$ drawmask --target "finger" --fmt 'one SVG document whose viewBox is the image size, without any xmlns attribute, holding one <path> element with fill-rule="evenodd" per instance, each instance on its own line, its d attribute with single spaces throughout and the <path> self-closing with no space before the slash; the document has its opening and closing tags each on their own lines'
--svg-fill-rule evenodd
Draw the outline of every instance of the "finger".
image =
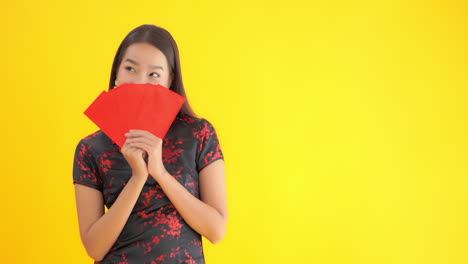
<svg viewBox="0 0 468 264">
<path fill-rule="evenodd" d="M 125 141 L 121 148 L 121 151 L 122 153 L 127 151 L 127 150 L 129 146 L 127 142 Z"/>
<path fill-rule="evenodd" d="M 140 158 L 144 158 L 144 153 L 146 152 L 142 149 L 134 147 L 131 147 L 130 154 L 132 156 Z"/>
<path fill-rule="evenodd" d="M 130 151 L 135 152 L 140 151 L 144 151 L 143 149 L 130 143 L 129 142 L 129 147 L 128 147 Z"/>
<path fill-rule="evenodd" d="M 130 146 L 129 143 L 129 139 L 127 138 L 124 143 L 122 147 L 123 149 L 124 147 L 127 148 Z"/>
<path fill-rule="evenodd" d="M 138 152 L 142 152 L 143 153 L 148 151 L 144 148 L 143 148 L 140 146 L 134 145 L 134 143 L 128 143 L 129 147 L 128 148 L 134 153 Z M 142 146 L 146 146 L 148 145 L 144 145 L 144 143 L 140 143 L 142 144 Z M 147 148 L 149 148 L 148 146 Z"/>
<path fill-rule="evenodd" d="M 139 150 L 136 155 L 137 155 L 143 159 L 144 161 L 147 155 L 147 152 L 142 149 L 137 149 Z"/>
<path fill-rule="evenodd" d="M 128 143 L 131 145 L 135 143 L 143 143 L 151 147 L 155 147 L 157 146 L 157 142 L 155 142 L 155 141 L 145 137 L 139 137 L 135 138 L 132 138 L 128 139 Z"/>
<path fill-rule="evenodd" d="M 162 146 L 163 142 L 161 139 L 156 137 L 156 139 L 152 138 L 144 137 L 145 136 L 141 136 L 137 137 L 131 138 L 126 139 L 128 140 L 129 144 L 138 143 L 144 143 L 148 145 L 149 147 L 153 148 L 157 148 L 161 146 Z"/>
<path fill-rule="evenodd" d="M 136 137 L 141 136 L 149 138 L 155 140 L 159 139 L 160 138 L 156 136 L 150 132 L 145 130 L 137 130 L 131 129 L 130 132 L 126 133 L 125 135 L 128 137 Z"/>
<path fill-rule="evenodd" d="M 132 148 L 133 147 L 136 147 L 145 151 L 149 153 L 150 152 L 151 152 L 153 148 L 147 144 L 138 142 L 134 142 L 136 143 L 131 143 Z"/>
<path fill-rule="evenodd" d="M 154 148 L 161 146 L 163 144 L 163 140 L 160 140 L 162 139 L 156 137 L 156 139 L 152 138 L 142 137 L 135 137 L 137 138 L 133 138 L 128 142 L 135 143 L 133 142 L 145 143 Z"/>
</svg>

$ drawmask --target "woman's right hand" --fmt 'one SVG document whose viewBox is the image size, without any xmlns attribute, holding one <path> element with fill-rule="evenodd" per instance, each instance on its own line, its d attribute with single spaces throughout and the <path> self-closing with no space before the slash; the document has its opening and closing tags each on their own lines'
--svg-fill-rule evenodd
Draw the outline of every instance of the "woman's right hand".
<svg viewBox="0 0 468 264">
<path fill-rule="evenodd" d="M 137 177 L 140 180 L 146 181 L 149 175 L 148 168 L 144 158 L 146 156 L 146 152 L 143 149 L 130 146 L 127 142 L 128 138 L 121 149 L 121 152 L 129 164 L 131 166 L 132 170 L 133 177 Z"/>
</svg>

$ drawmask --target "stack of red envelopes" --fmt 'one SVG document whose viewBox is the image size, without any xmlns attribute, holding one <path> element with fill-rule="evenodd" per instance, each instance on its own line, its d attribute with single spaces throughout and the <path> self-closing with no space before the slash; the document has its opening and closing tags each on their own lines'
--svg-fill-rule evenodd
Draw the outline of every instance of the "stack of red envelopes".
<svg viewBox="0 0 468 264">
<path fill-rule="evenodd" d="M 107 92 L 103 91 L 85 111 L 84 114 L 89 118 L 110 138 L 121 147 L 125 142 L 126 138 L 125 134 L 131 129 L 147 130 L 158 137 L 163 139 L 170 127 L 180 109 L 185 101 L 184 97 L 160 85 L 146 84 L 135 84 L 125 83 Z"/>
</svg>

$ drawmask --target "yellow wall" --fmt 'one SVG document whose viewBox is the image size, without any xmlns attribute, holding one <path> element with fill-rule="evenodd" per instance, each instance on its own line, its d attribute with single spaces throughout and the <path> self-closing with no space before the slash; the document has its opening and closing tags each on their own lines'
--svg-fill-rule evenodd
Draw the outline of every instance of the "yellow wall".
<svg viewBox="0 0 468 264">
<path fill-rule="evenodd" d="M 161 25 L 172 33 L 180 48 L 183 74 L 189 99 L 198 113 L 212 122 L 218 132 L 226 160 L 230 215 L 228 235 L 221 244 L 211 245 L 205 240 L 207 263 L 359 263 L 363 264 L 408 263 L 468 263 L 468 216 L 467 65 L 467 6 L 461 1 L 295 1 L 150 1 L 46 1 L 10 1 L 2 4 L 0 53 L 1 63 L 1 146 L 2 175 L 0 196 L 1 210 L 1 263 L 92 263 L 80 242 L 72 180 L 72 158 L 78 140 L 98 129 L 82 112 L 107 85 L 113 57 L 120 42 L 131 29 L 144 23 Z"/>
</svg>

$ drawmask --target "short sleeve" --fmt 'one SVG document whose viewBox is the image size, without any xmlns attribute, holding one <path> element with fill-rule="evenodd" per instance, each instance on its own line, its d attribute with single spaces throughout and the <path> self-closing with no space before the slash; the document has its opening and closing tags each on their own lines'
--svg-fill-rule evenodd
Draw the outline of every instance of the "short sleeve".
<svg viewBox="0 0 468 264">
<path fill-rule="evenodd" d="M 81 140 L 78 144 L 75 150 L 73 170 L 73 183 L 75 183 L 90 187 L 101 191 L 103 190 L 103 186 L 101 178 L 99 176 L 99 172 L 98 167 L 95 162 L 92 155 L 91 149 Z"/>
<path fill-rule="evenodd" d="M 198 134 L 198 144 L 196 160 L 196 168 L 198 173 L 204 168 L 213 162 L 219 159 L 224 159 L 224 158 L 217 135 L 215 129 L 210 122 L 205 119 L 201 119 Z"/>
</svg>

